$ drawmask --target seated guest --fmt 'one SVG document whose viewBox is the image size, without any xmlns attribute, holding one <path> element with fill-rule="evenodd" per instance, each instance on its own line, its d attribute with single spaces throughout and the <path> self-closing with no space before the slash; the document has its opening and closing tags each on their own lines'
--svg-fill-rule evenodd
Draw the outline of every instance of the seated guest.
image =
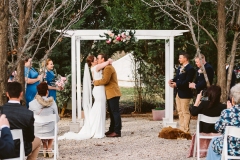
<svg viewBox="0 0 240 160">
<path fill-rule="evenodd" d="M 227 109 L 226 109 L 221 112 L 220 119 L 215 123 L 215 127 L 216 131 L 217 131 L 223 135 L 221 137 L 213 138 L 210 143 L 206 159 L 209 160 L 220 160 L 223 147 L 223 144 L 224 134 L 226 126 L 233 126 L 240 127 L 240 91 L 240 84 L 236 84 L 238 85 L 233 86 L 230 91 L 230 97 L 232 101 L 232 105 L 230 101 L 227 102 Z M 229 137 L 228 142 L 228 154 L 234 156 L 240 156 L 240 140 L 239 138 Z"/>
<path fill-rule="evenodd" d="M 221 93 L 221 89 L 219 86 L 213 85 L 209 87 L 208 87 L 206 92 L 204 96 L 208 99 L 206 100 L 201 100 L 202 98 L 202 92 L 200 92 L 197 96 L 196 102 L 190 112 L 191 112 L 191 115 L 196 116 L 199 114 L 202 114 L 211 117 L 217 117 L 221 115 L 222 110 L 226 109 L 226 105 L 221 103 L 220 102 Z M 218 133 L 215 129 L 215 128 L 214 124 L 209 124 L 204 122 L 200 122 L 200 133 L 204 133 L 204 135 L 215 135 L 211 133 Z M 207 150 L 208 146 L 210 142 L 210 139 L 200 139 L 200 149 L 203 150 Z M 194 134 L 192 141 L 191 147 L 190 148 L 190 152 L 188 156 L 189 157 L 193 156 L 193 149 L 195 141 L 195 136 Z M 206 151 L 201 151 L 200 153 L 200 157 L 205 157 L 206 155 Z"/>
<path fill-rule="evenodd" d="M 29 110 L 31 110 L 33 111 L 35 115 L 46 116 L 52 114 L 56 114 L 56 118 L 58 122 L 59 120 L 59 118 L 57 106 L 53 98 L 54 97 L 48 97 L 48 84 L 45 82 L 41 82 L 37 87 L 38 94 L 36 95 L 34 100 L 29 103 Z M 35 123 L 35 135 L 41 137 L 46 137 L 53 136 L 54 134 L 54 123 L 52 122 L 45 124 L 44 125 Z M 51 153 L 52 151 L 52 147 L 53 139 L 43 139 L 42 142 L 43 142 L 44 156 L 45 158 L 46 156 L 46 150 L 49 151 L 48 153 L 49 157 L 52 157 L 54 155 Z"/>
<path fill-rule="evenodd" d="M 9 128 L 9 123 L 5 115 L 4 114 L 0 116 L 0 128 L 1 132 L 0 141 L 0 159 L 6 158 L 10 158 L 14 153 L 15 155 L 14 144 L 13 138 L 11 132 Z"/>
<path fill-rule="evenodd" d="M 22 129 L 23 135 L 25 154 L 26 157 L 27 155 L 27 160 L 36 160 L 39 152 L 41 141 L 39 138 L 34 136 L 34 119 L 33 112 L 27 109 L 27 108 L 20 105 L 20 101 L 22 97 L 23 94 L 22 89 L 22 85 L 18 82 L 9 82 L 7 85 L 7 90 L 6 94 L 9 99 L 8 103 L 4 104 L 2 107 L 2 113 L 4 113 L 8 119 L 10 124 L 10 129 Z M 15 145 L 15 154 L 13 154 L 11 158 L 14 158 L 19 156 L 20 147 L 20 143 L 19 139 L 14 141 Z"/>
</svg>

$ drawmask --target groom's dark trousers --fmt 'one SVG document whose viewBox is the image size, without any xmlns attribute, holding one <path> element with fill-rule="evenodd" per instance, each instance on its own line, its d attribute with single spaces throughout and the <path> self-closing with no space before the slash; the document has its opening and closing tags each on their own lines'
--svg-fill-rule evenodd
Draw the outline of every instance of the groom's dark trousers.
<svg viewBox="0 0 240 160">
<path fill-rule="evenodd" d="M 110 118 L 111 120 L 110 124 L 109 131 L 114 132 L 117 134 L 121 135 L 121 131 L 122 125 L 120 113 L 119 108 L 119 103 L 120 97 L 114 97 L 112 98 L 107 100 L 108 106 L 108 110 L 110 114 Z"/>
</svg>

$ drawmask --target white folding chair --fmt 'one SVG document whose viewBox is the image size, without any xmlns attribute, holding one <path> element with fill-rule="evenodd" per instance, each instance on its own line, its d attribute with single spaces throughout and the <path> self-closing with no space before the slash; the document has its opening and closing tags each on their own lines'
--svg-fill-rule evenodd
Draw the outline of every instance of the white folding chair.
<svg viewBox="0 0 240 160">
<path fill-rule="evenodd" d="M 3 159 L 6 160 L 25 160 L 25 155 L 24 144 L 22 130 L 20 129 L 13 129 L 15 130 L 11 130 L 11 135 L 12 133 L 13 140 L 19 139 L 20 141 L 20 157 L 15 158 Z M 0 137 L 1 135 L 1 130 L 0 132 Z"/>
<path fill-rule="evenodd" d="M 227 137 L 229 136 L 233 137 L 240 138 L 240 128 L 239 128 L 235 126 L 226 126 L 224 137 L 223 144 L 222 156 L 222 160 L 234 159 L 238 159 L 239 160 L 240 158 L 240 156 L 232 156 L 228 155 L 228 146 Z"/>
<path fill-rule="evenodd" d="M 59 155 L 58 150 L 58 142 L 57 133 L 58 129 L 57 124 L 57 119 L 55 114 L 51 114 L 47 116 L 34 115 L 35 121 L 35 123 L 37 123 L 39 127 L 39 124 L 45 124 L 50 122 L 54 122 L 54 135 L 49 137 L 39 136 L 41 137 L 37 136 L 41 139 L 54 139 L 54 146 L 52 150 L 52 151 L 54 154 L 54 160 L 56 160 Z M 39 153 L 43 153 L 44 150 L 41 149 L 39 152 Z"/>
<path fill-rule="evenodd" d="M 217 120 L 218 122 L 219 118 L 220 117 L 210 117 L 202 114 L 198 114 L 197 126 L 196 135 L 194 147 L 194 151 L 193 154 L 195 158 L 196 148 L 197 146 L 197 160 L 201 159 L 200 158 L 200 143 L 200 139 L 211 139 L 215 137 L 220 137 L 221 135 L 218 136 L 214 135 L 213 136 L 209 135 L 207 136 L 200 133 L 200 122 L 203 122 L 211 124 L 215 124 Z M 202 151 L 208 151 L 206 150 L 201 150 Z"/>
</svg>

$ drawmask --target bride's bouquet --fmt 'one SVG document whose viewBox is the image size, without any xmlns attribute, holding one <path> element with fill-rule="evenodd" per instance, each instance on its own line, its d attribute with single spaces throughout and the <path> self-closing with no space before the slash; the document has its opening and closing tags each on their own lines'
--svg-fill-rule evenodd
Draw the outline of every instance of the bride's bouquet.
<svg viewBox="0 0 240 160">
<path fill-rule="evenodd" d="M 58 75 L 56 79 L 55 85 L 58 87 L 61 87 L 63 89 L 65 85 L 67 82 L 67 78 L 65 77 L 60 76 L 62 75 Z"/>
</svg>

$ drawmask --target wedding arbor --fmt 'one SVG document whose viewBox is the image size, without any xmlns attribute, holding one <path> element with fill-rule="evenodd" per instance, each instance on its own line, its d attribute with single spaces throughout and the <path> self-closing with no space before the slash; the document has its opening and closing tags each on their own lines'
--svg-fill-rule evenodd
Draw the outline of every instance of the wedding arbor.
<svg viewBox="0 0 240 160">
<path fill-rule="evenodd" d="M 71 38 L 71 55 L 72 89 L 72 121 L 70 124 L 70 131 L 78 132 L 80 128 L 81 112 L 81 106 L 82 105 L 81 98 L 81 62 L 80 57 L 81 51 L 80 44 L 82 40 L 106 40 L 106 37 L 101 37 L 98 35 L 103 35 L 109 30 L 68 30 L 64 32 L 64 36 Z M 135 37 L 139 40 L 149 39 L 154 40 L 160 39 L 165 40 L 165 117 L 163 120 L 165 126 L 169 126 L 176 127 L 176 122 L 173 122 L 173 90 L 168 84 L 168 80 L 173 79 L 174 67 L 174 36 L 181 36 L 184 32 L 188 32 L 188 30 L 135 30 Z M 59 29 L 58 32 L 62 32 Z"/>
</svg>

